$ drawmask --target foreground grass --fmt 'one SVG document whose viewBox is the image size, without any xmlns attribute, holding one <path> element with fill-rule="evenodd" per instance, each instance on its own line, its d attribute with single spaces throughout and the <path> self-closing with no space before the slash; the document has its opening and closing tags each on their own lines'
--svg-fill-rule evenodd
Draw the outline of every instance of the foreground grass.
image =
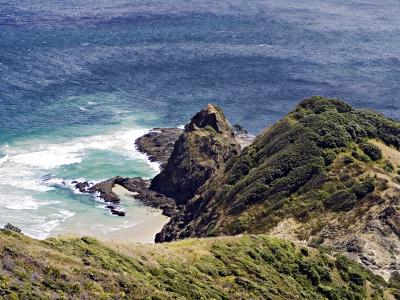
<svg viewBox="0 0 400 300">
<path fill-rule="evenodd" d="M 11 299 L 61 298 L 100 299 L 186 299 L 324 299 L 394 299 L 389 294 L 386 284 L 383 280 L 343 257 L 334 257 L 323 254 L 319 250 L 299 247 L 290 242 L 262 235 L 249 235 L 238 237 L 225 237 L 202 239 L 192 239 L 168 244 L 154 245 L 106 245 L 92 238 L 53 238 L 43 241 L 35 240 L 11 231 L 1 231 L 0 236 L 0 255 L 2 262 L 0 270 L 0 298 Z"/>
</svg>

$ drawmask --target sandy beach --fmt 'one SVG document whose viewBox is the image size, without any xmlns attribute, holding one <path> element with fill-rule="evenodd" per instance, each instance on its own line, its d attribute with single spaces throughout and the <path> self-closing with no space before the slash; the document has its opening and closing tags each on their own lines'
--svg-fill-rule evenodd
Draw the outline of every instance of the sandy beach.
<svg viewBox="0 0 400 300">
<path fill-rule="evenodd" d="M 154 243 L 154 238 L 156 233 L 160 232 L 162 228 L 169 220 L 169 218 L 163 215 L 161 210 L 153 208 L 140 206 L 149 212 L 144 216 L 146 216 L 141 222 L 130 228 L 122 229 L 117 230 L 112 232 L 109 237 L 106 237 L 107 239 L 123 241 L 127 241 L 145 243 Z M 138 202 L 133 198 L 134 194 L 120 185 L 116 185 L 113 190 L 120 198 L 123 203 L 129 201 L 133 201 Z M 129 214 L 129 210 L 127 213 Z"/>
<path fill-rule="evenodd" d="M 134 193 L 117 184 L 112 190 L 121 198 L 121 206 L 126 210 L 126 217 L 121 217 L 109 215 L 109 222 L 100 224 L 96 222 L 97 215 L 89 215 L 81 217 L 72 217 L 62 226 L 60 230 L 55 229 L 50 236 L 68 235 L 79 236 L 91 236 L 104 241 L 132 242 L 141 243 L 154 243 L 155 236 L 170 219 L 163 215 L 161 210 L 145 206 L 134 198 Z M 97 213 L 109 214 L 108 210 L 96 210 Z"/>
</svg>

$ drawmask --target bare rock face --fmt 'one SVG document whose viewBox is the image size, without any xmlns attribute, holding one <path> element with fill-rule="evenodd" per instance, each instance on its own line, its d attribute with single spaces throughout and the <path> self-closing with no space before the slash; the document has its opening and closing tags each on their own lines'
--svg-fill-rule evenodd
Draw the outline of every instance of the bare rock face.
<svg viewBox="0 0 400 300">
<path fill-rule="evenodd" d="M 235 139 L 233 130 L 219 107 L 210 104 L 204 109 L 195 115 L 190 122 L 186 125 L 183 133 L 176 142 L 172 153 L 164 170 L 152 180 L 151 189 L 176 200 L 178 205 L 184 204 L 188 199 L 192 198 L 198 189 L 219 170 L 223 169 L 225 163 L 231 156 L 236 155 L 240 152 L 240 146 Z"/>
</svg>

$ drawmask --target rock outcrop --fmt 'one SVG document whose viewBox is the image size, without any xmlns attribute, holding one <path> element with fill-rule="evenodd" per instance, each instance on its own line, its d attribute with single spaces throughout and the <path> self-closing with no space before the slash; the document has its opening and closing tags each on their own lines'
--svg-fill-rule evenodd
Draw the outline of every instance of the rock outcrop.
<svg viewBox="0 0 400 300">
<path fill-rule="evenodd" d="M 205 184 L 216 172 L 223 169 L 226 161 L 231 157 L 240 153 L 240 147 L 234 137 L 234 133 L 229 123 L 220 108 L 214 105 L 208 105 L 207 107 L 195 115 L 190 122 L 186 125 L 183 133 L 176 142 L 172 153 L 164 170 L 152 180 L 150 188 L 171 198 L 175 199 L 178 205 L 184 204 L 188 199 L 192 198 L 199 188 Z"/>
</svg>

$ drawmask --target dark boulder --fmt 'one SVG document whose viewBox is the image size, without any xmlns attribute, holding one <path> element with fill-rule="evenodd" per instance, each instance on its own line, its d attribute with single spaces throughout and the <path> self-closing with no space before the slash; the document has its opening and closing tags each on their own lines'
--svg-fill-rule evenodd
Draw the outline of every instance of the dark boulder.
<svg viewBox="0 0 400 300">
<path fill-rule="evenodd" d="M 4 230 L 6 230 L 15 232 L 20 233 L 22 232 L 21 229 L 20 229 L 17 227 L 9 223 L 7 223 L 4 227 L 3 231 Z"/>
</svg>

